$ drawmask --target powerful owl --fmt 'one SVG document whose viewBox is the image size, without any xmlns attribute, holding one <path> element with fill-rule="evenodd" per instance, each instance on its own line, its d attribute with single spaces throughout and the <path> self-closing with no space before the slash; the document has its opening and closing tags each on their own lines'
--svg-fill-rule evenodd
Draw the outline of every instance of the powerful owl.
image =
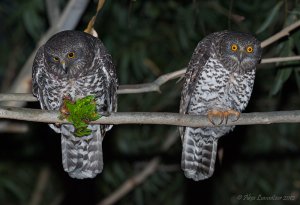
<svg viewBox="0 0 300 205">
<path fill-rule="evenodd" d="M 94 95 L 97 107 L 97 111 L 104 116 L 117 110 L 117 98 L 116 94 L 117 86 L 117 80 L 115 68 L 111 57 L 100 40 L 87 33 L 76 31 L 63 31 L 54 35 L 43 45 L 38 50 L 33 63 L 32 86 L 33 93 L 38 99 L 42 109 L 53 110 L 59 110 L 65 97 L 74 100 L 90 95 Z M 71 177 L 80 179 L 87 178 L 92 178 L 102 171 L 103 167 L 102 148 L 102 141 L 106 131 L 110 130 L 113 125 L 90 125 L 87 127 L 93 131 L 89 136 L 77 137 L 74 134 L 74 126 L 70 124 L 61 124 L 63 125 L 50 124 L 50 127 L 58 133 L 61 133 L 62 159 L 63 168 Z"/>
<path fill-rule="evenodd" d="M 234 128 L 233 126 L 225 126 L 229 116 L 231 120 L 237 120 L 241 111 L 244 110 L 250 98 L 254 82 L 256 67 L 260 60 L 262 51 L 259 41 L 255 39 L 252 35 L 245 33 L 229 31 L 223 31 L 210 34 L 201 41 L 200 41 L 195 50 L 189 63 L 185 76 L 185 80 L 182 92 L 180 106 L 180 113 L 194 115 L 207 115 L 209 120 L 214 124 L 220 126 L 195 128 L 187 127 L 179 127 L 183 146 L 181 165 L 186 177 L 191 178 L 196 181 L 205 179 L 209 177 L 213 174 L 216 157 L 218 139 Z M 223 121 L 225 124 L 221 125 Z"/>
</svg>

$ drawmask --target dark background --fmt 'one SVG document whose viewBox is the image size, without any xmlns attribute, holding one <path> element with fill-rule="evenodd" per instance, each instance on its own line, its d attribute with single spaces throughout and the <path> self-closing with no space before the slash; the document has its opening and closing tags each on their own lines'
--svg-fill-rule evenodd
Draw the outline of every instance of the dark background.
<svg viewBox="0 0 300 205">
<path fill-rule="evenodd" d="M 231 133 L 220 139 L 219 154 L 214 175 L 208 180 L 196 182 L 185 178 L 180 168 L 181 152 L 181 144 L 179 136 L 177 142 L 164 153 L 160 148 L 169 133 L 177 128 L 173 126 L 149 125 L 124 125 L 114 126 L 104 139 L 104 171 L 94 179 L 82 180 L 71 179 L 63 170 L 61 162 L 60 136 L 52 131 L 46 124 L 19 122 L 15 131 L 1 131 L 0 141 L 0 204 L 14 205 L 19 204 L 29 204 L 35 194 L 36 185 L 42 182 L 41 205 L 78 204 L 95 204 L 108 196 L 130 177 L 140 172 L 153 157 L 161 156 L 161 163 L 157 171 L 117 203 L 122 205 L 133 204 L 164 204 L 168 205 L 197 204 L 299 204 L 300 178 L 300 124 L 284 124 L 239 126 Z M 187 64 L 197 43 L 205 36 L 213 32 L 227 29 L 248 32 L 253 34 L 262 41 L 299 19 L 300 13 L 300 3 L 295 0 L 276 1 L 272 0 L 230 1 L 213 0 L 175 1 L 176 0 L 130 1 L 107 1 L 100 12 L 95 26 L 100 38 L 110 52 L 116 65 L 120 84 L 130 84 L 151 82 L 161 75 L 184 68 Z M 49 24 L 44 0 L 0 0 L 0 90 L 7 93 L 22 66 L 48 28 Z M 252 98 L 245 112 L 258 112 L 300 109 L 300 62 L 287 62 L 287 63 L 259 65 Z M 161 86 L 161 93 L 153 93 L 119 95 L 119 111 L 178 112 L 182 81 L 173 80 Z M 263 58 L 298 55 L 300 50 L 300 30 L 294 30 L 290 36 L 282 39 L 264 49 Z M 91 1 L 84 13 L 76 30 L 83 30 L 95 12 L 97 1 Z M 276 197 L 292 196 L 292 200 L 258 200 L 259 196 L 264 197 Z M 26 107 L 39 108 L 38 103 L 29 103 Z M 61 10 L 66 5 L 66 1 L 58 0 Z M 14 132 L 22 128 L 27 129 L 21 133 Z"/>
</svg>

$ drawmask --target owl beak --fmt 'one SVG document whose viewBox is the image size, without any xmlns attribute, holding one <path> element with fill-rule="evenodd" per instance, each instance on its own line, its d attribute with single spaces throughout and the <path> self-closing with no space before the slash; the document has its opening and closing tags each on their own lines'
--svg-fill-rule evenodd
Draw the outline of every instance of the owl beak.
<svg viewBox="0 0 300 205">
<path fill-rule="evenodd" d="M 62 61 L 60 62 L 64 72 L 67 73 L 67 69 L 65 61 Z"/>
<path fill-rule="evenodd" d="M 238 56 L 238 59 L 240 63 L 243 61 L 244 56 L 244 52 L 240 52 Z"/>
</svg>

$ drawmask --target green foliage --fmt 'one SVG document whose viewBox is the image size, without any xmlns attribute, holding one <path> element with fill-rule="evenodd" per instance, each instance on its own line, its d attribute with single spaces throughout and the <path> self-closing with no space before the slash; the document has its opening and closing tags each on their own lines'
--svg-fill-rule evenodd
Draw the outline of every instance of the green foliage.
<svg viewBox="0 0 300 205">
<path fill-rule="evenodd" d="M 67 98 L 64 98 L 62 107 L 60 110 L 61 114 L 60 119 L 65 119 L 69 122 L 73 124 L 75 128 L 75 132 L 74 133 L 77 137 L 81 137 L 85 136 L 90 135 L 92 131 L 88 128 L 89 122 L 94 121 L 100 118 L 100 116 L 97 112 L 96 104 L 94 96 L 86 96 L 86 97 L 78 99 L 75 101 L 73 101 Z"/>
</svg>

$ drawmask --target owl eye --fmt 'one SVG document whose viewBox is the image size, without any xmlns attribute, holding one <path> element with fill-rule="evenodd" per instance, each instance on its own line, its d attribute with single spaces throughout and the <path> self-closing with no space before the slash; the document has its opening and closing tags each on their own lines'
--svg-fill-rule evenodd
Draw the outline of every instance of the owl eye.
<svg viewBox="0 0 300 205">
<path fill-rule="evenodd" d="M 53 60 L 56 62 L 60 61 L 59 60 L 59 58 L 57 57 L 53 57 Z"/>
<path fill-rule="evenodd" d="M 72 58 L 70 59 L 75 58 L 75 53 L 74 52 L 70 52 L 69 54 L 68 52 L 68 58 Z"/>
<path fill-rule="evenodd" d="M 232 52 L 233 51 L 237 51 L 238 50 L 238 46 L 236 44 L 232 44 L 231 47 Z"/>
<path fill-rule="evenodd" d="M 253 48 L 252 46 L 248 46 L 246 49 L 246 50 L 248 53 L 252 53 L 254 49 Z"/>
</svg>

